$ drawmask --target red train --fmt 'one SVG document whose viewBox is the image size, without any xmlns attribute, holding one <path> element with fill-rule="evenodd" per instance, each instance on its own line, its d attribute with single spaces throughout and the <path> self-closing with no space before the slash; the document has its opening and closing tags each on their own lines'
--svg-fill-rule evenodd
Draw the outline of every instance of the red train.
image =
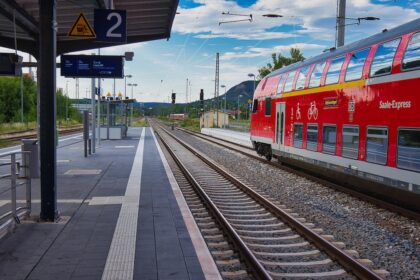
<svg viewBox="0 0 420 280">
<path fill-rule="evenodd" d="M 332 49 L 325 53 L 277 70 L 262 79 L 255 91 L 251 119 L 251 139 L 257 152 L 270 160 L 273 156 L 282 161 L 340 181 L 381 198 L 403 203 L 409 208 L 419 211 L 420 206 L 420 18 L 398 27 L 337 49 Z"/>
</svg>

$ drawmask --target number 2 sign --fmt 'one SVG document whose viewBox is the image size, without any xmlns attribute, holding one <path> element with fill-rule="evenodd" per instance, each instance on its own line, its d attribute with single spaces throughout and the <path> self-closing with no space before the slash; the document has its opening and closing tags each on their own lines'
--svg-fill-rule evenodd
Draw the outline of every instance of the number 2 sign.
<svg viewBox="0 0 420 280">
<path fill-rule="evenodd" d="M 126 24 L 126 12 L 127 11 L 123 10 L 94 9 L 94 27 L 96 35 L 96 40 L 98 41 L 114 43 L 124 43 L 127 41 Z"/>
</svg>

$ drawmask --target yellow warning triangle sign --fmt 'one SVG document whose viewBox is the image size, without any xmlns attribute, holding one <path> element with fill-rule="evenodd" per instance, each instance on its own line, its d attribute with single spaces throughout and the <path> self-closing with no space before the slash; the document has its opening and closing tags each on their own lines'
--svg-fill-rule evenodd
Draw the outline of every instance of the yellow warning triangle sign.
<svg viewBox="0 0 420 280">
<path fill-rule="evenodd" d="M 70 30 L 68 34 L 69 37 L 79 37 L 92 38 L 96 38 L 96 35 L 93 29 L 90 25 L 87 19 L 82 12 L 80 14 Z"/>
</svg>

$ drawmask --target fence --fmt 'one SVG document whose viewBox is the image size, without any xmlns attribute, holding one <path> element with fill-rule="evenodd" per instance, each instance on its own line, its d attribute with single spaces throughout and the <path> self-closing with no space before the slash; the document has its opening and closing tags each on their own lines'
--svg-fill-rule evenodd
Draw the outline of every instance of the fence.
<svg viewBox="0 0 420 280">
<path fill-rule="evenodd" d="M 20 151 L 18 152 L 12 152 L 0 155 L 1 162 L 0 163 L 0 194 L 2 198 L 10 191 L 10 210 L 7 212 L 8 199 L 7 201 L 1 200 L 3 202 L 0 207 L 3 211 L 6 210 L 0 217 L 0 238 L 19 224 L 22 217 L 29 216 L 31 212 L 31 187 L 30 164 L 30 152 L 26 151 Z M 17 193 L 18 187 L 25 185 L 25 202 L 24 206 L 18 206 Z"/>
</svg>

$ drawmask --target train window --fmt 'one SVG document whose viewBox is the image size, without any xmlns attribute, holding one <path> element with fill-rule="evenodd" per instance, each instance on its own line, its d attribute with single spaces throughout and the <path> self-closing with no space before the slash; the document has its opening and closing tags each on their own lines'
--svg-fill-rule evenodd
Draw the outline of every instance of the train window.
<svg viewBox="0 0 420 280">
<path fill-rule="evenodd" d="M 296 72 L 296 71 L 294 72 L 290 72 L 286 80 L 284 88 L 284 92 L 290 92 L 292 89 L 292 87 L 294 79 Z"/>
<path fill-rule="evenodd" d="M 345 79 L 345 81 L 357 80 L 361 78 L 365 61 L 369 53 L 370 49 L 366 49 L 353 53 L 347 68 Z"/>
<path fill-rule="evenodd" d="M 322 138 L 323 152 L 329 154 L 335 154 L 336 152 L 336 127 L 332 125 L 327 125 L 323 127 L 323 133 Z"/>
<path fill-rule="evenodd" d="M 265 116 L 270 116 L 271 114 L 271 98 L 266 98 L 265 101 Z"/>
<path fill-rule="evenodd" d="M 318 133 L 318 126 L 316 125 L 308 125 L 307 128 L 307 133 L 306 137 L 307 147 L 308 150 L 317 151 Z"/>
<path fill-rule="evenodd" d="M 420 129 L 400 129 L 398 133 L 398 139 L 397 162 L 397 167 L 410 170 L 416 171 L 420 171 Z"/>
<path fill-rule="evenodd" d="M 254 99 L 252 111 L 252 113 L 256 113 L 258 110 L 258 99 Z"/>
<path fill-rule="evenodd" d="M 299 73 L 296 84 L 296 90 L 300 90 L 304 88 L 306 79 L 309 71 L 309 67 L 304 67 L 306 68 L 302 68 Z"/>
<path fill-rule="evenodd" d="M 374 58 L 371 65 L 370 74 L 371 77 L 376 76 L 383 75 L 391 73 L 391 70 L 394 57 L 400 41 L 400 38 L 395 40 L 391 41 L 381 44 L 376 51 Z"/>
<path fill-rule="evenodd" d="M 345 57 L 338 57 L 340 58 L 335 58 L 331 63 L 328 70 L 326 78 L 325 84 L 333 84 L 338 83 L 341 69 L 342 67 L 342 65 L 345 59 Z"/>
<path fill-rule="evenodd" d="M 402 69 L 404 70 L 408 70 L 420 68 L 420 32 L 413 35 L 407 47 L 402 63 Z"/>
<path fill-rule="evenodd" d="M 278 94 L 282 93 L 283 89 L 283 85 L 284 79 L 286 75 L 282 75 L 279 80 L 279 82 L 277 88 L 277 94 Z"/>
<path fill-rule="evenodd" d="M 343 134 L 342 147 L 342 156 L 345 157 L 349 158 L 356 159 L 358 158 L 359 138 L 359 128 L 354 126 L 344 126 L 342 136 Z"/>
<path fill-rule="evenodd" d="M 366 161 L 374 163 L 381 164 L 385 165 L 387 160 L 388 136 L 388 130 L 385 128 L 367 128 L 366 151 Z"/>
<path fill-rule="evenodd" d="M 303 138 L 303 124 L 294 124 L 293 144 L 295 148 L 302 148 Z"/>
<path fill-rule="evenodd" d="M 324 68 L 326 63 L 324 62 L 322 63 L 320 63 L 316 64 L 312 72 L 310 80 L 309 85 L 310 88 L 314 87 L 318 87 L 320 86 L 320 82 Z"/>
</svg>

